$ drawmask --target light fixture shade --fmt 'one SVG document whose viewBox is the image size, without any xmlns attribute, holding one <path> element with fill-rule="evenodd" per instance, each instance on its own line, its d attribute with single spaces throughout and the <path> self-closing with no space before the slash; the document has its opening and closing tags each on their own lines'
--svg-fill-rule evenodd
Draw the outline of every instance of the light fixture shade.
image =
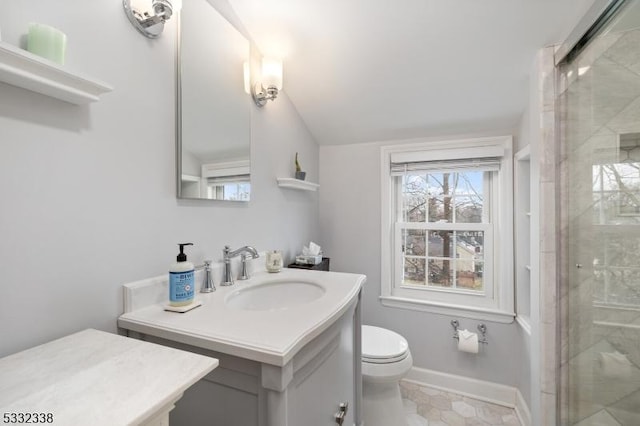
<svg viewBox="0 0 640 426">
<path fill-rule="evenodd" d="M 261 83 L 264 88 L 275 87 L 279 90 L 281 90 L 283 86 L 283 68 L 282 61 L 276 59 L 270 58 L 262 58 L 262 70 Z"/>
</svg>

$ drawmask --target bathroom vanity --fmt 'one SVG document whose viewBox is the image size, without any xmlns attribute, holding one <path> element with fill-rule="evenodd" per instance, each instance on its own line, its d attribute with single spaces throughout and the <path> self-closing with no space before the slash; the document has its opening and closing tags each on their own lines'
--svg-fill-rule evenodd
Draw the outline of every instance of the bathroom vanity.
<svg viewBox="0 0 640 426">
<path fill-rule="evenodd" d="M 63 425 L 85 425 L 104 426 L 123 425 L 168 426 L 169 412 L 185 390 L 218 366 L 218 361 L 208 357 L 151 344 L 96 330 L 89 329 L 0 359 L 0 412 L 2 416 L 1 424 L 18 424 L 33 423 Z"/>
<path fill-rule="evenodd" d="M 166 277 L 160 277 L 125 285 L 125 312 L 117 322 L 132 337 L 218 358 L 220 366 L 189 389 L 171 414 L 171 422 L 182 425 L 222 424 L 226 426 L 327 426 L 360 424 L 361 394 L 360 292 L 366 277 L 362 275 L 317 271 L 284 269 L 275 275 L 260 270 L 250 280 L 236 282 L 233 286 L 219 287 L 211 294 L 198 293 L 195 299 L 203 305 L 184 314 L 164 311 L 168 290 Z M 197 274 L 196 283 L 201 283 L 202 277 Z"/>
</svg>

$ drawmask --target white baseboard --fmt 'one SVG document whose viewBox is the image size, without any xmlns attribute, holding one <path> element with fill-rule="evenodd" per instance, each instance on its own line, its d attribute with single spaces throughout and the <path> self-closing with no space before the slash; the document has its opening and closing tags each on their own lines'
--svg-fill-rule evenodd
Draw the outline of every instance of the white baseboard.
<svg viewBox="0 0 640 426">
<path fill-rule="evenodd" d="M 415 367 L 412 368 L 404 379 L 409 382 L 446 391 L 514 409 L 522 425 L 527 426 L 531 426 L 531 415 L 526 402 L 517 388 L 491 382 Z"/>
</svg>

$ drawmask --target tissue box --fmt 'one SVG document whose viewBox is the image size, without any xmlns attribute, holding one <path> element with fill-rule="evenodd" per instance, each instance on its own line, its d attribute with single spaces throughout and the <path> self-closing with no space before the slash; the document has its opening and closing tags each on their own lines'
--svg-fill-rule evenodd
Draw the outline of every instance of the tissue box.
<svg viewBox="0 0 640 426">
<path fill-rule="evenodd" d="M 297 255 L 295 261 L 296 264 L 305 265 L 316 265 L 322 262 L 322 255 Z"/>
<path fill-rule="evenodd" d="M 304 264 L 292 263 L 288 265 L 288 268 L 301 269 L 307 270 L 330 271 L 330 259 L 327 257 L 323 257 L 321 262 L 318 264 L 312 265 L 314 264 Z"/>
</svg>

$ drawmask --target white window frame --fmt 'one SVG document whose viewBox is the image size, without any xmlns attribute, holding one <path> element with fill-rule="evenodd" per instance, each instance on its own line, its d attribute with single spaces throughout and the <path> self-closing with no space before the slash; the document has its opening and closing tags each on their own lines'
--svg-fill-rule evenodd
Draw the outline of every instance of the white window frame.
<svg viewBox="0 0 640 426">
<path fill-rule="evenodd" d="M 515 316 L 514 308 L 513 237 L 513 143 L 511 135 L 470 139 L 437 141 L 417 141 L 412 143 L 381 146 L 381 205 L 382 209 L 381 232 L 381 302 L 384 306 L 430 312 L 504 323 L 512 323 Z M 422 162 L 426 159 L 433 161 L 487 157 L 501 157 L 500 169 L 491 180 L 491 195 L 490 204 L 492 224 L 445 224 L 447 229 L 457 230 L 491 228 L 493 232 L 486 232 L 484 262 L 491 262 L 490 275 L 485 277 L 485 294 L 428 287 L 405 286 L 398 282 L 396 271 L 402 266 L 402 253 L 396 249 L 396 239 L 400 239 L 404 225 L 397 221 L 398 184 L 396 178 L 391 175 L 391 157 Z M 422 223 L 418 226 L 427 229 L 444 229 L 441 223 Z M 412 222 L 411 227 L 415 228 L 416 224 Z"/>
</svg>

